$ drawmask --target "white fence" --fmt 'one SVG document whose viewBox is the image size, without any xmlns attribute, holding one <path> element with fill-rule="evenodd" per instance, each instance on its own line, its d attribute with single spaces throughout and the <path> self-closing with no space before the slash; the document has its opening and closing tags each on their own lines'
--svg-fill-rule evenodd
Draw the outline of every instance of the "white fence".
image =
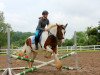
<svg viewBox="0 0 100 75">
<path fill-rule="evenodd" d="M 87 46 L 77 46 L 77 50 L 100 50 L 100 45 L 89 45 Z M 75 50 L 75 47 L 73 46 L 61 46 L 63 47 L 59 47 L 58 49 L 67 50 Z"/>
<path fill-rule="evenodd" d="M 100 45 L 90 45 L 88 46 L 77 46 L 77 50 L 100 50 Z M 61 46 L 63 47 L 58 47 L 59 50 L 75 50 L 75 46 Z M 7 49 L 0 49 L 0 54 L 5 54 Z M 11 51 L 22 50 L 20 49 L 11 49 Z"/>
<path fill-rule="evenodd" d="M 0 54 L 6 54 L 7 53 L 7 49 L 0 49 Z M 11 52 L 21 50 L 23 49 L 10 49 Z"/>
</svg>

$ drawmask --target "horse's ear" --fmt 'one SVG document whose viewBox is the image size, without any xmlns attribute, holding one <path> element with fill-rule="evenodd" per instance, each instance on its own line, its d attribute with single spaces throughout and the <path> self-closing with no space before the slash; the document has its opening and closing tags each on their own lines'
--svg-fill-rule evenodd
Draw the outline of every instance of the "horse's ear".
<svg viewBox="0 0 100 75">
<path fill-rule="evenodd" d="M 66 28 L 68 24 L 68 23 L 63 27 Z"/>
<path fill-rule="evenodd" d="M 57 22 L 56 25 L 58 26 Z"/>
</svg>

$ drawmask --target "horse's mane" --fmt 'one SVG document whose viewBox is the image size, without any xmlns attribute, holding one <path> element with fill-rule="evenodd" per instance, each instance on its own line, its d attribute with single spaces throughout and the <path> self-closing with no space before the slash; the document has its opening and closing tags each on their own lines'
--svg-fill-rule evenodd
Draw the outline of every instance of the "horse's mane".
<svg viewBox="0 0 100 75">
<path fill-rule="evenodd" d="M 50 30 L 52 28 L 58 26 L 55 24 L 56 25 L 52 24 L 51 24 L 49 25 L 48 25 L 47 29 Z"/>
</svg>

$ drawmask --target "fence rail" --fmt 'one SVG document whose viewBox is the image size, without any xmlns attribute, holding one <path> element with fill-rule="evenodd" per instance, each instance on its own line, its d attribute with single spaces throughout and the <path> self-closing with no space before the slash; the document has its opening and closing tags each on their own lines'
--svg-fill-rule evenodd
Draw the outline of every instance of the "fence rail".
<svg viewBox="0 0 100 75">
<path fill-rule="evenodd" d="M 77 50 L 100 50 L 100 45 L 89 45 L 87 46 L 77 46 Z M 62 46 L 57 48 L 60 50 L 75 50 L 75 46 Z M 7 49 L 0 49 L 0 54 L 5 54 Z M 11 49 L 11 51 L 21 50 L 23 49 Z"/>
<path fill-rule="evenodd" d="M 77 50 L 100 50 L 100 45 L 89 45 L 87 46 L 77 46 Z M 75 50 L 75 46 L 61 46 L 63 47 L 59 47 L 58 49 L 67 50 Z"/>
</svg>

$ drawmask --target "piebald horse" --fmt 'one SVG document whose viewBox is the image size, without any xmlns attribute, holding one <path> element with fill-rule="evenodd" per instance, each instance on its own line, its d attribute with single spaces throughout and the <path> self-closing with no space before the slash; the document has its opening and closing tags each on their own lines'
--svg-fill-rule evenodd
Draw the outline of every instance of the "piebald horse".
<svg viewBox="0 0 100 75">
<path fill-rule="evenodd" d="M 34 60 L 35 59 L 38 52 L 40 50 L 44 50 L 45 50 L 45 51 L 50 53 L 49 56 L 45 56 L 48 58 L 51 57 L 52 53 L 54 55 L 55 65 L 57 69 L 61 69 L 62 65 L 62 64 L 58 57 L 57 50 L 58 41 L 62 41 L 60 42 L 64 41 L 64 36 L 66 31 L 65 30 L 67 26 L 67 24 L 65 25 L 60 25 L 56 24 L 54 25 L 50 25 L 47 27 L 48 31 L 43 31 L 40 38 L 41 38 L 40 42 L 39 43 L 39 50 L 34 50 L 36 49 L 35 48 L 35 44 L 32 44 L 33 36 L 28 37 L 25 42 L 25 45 L 23 47 L 23 53 L 27 53 L 25 54 L 29 57 L 27 58 L 30 58 Z M 33 62 L 32 64 L 32 62 L 27 62 L 29 63 L 29 67 L 32 67 Z"/>
</svg>

